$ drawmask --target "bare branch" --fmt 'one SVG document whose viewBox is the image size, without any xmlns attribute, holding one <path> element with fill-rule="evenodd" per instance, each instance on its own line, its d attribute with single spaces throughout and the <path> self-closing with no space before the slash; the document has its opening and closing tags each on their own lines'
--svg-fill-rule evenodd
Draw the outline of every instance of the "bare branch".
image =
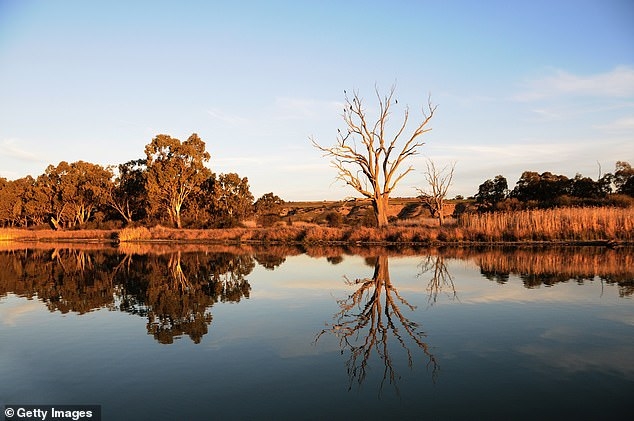
<svg viewBox="0 0 634 421">
<path fill-rule="evenodd" d="M 428 189 L 416 189 L 419 193 L 419 198 L 422 202 L 429 210 L 433 217 L 438 217 L 441 226 L 444 221 L 444 206 L 449 187 L 451 186 L 454 171 L 456 163 L 454 162 L 443 167 L 442 169 L 438 170 L 434 162 L 428 158 L 426 165 L 427 169 L 424 174 L 425 179 L 428 185 Z"/>
<path fill-rule="evenodd" d="M 339 129 L 334 146 L 322 146 L 314 138 L 310 139 L 313 145 L 331 159 L 332 166 L 337 169 L 337 179 L 352 187 L 363 196 L 372 199 L 378 226 L 387 226 L 387 212 L 390 193 L 405 176 L 414 169 L 410 166 L 404 170 L 400 169 L 408 159 L 418 153 L 418 149 L 425 144 L 418 139 L 425 133 L 431 130 L 428 126 L 436 109 L 429 96 L 427 104 L 428 110 L 423 109 L 423 118 L 402 146 L 398 146 L 398 141 L 407 128 L 410 116 L 409 108 L 405 107 L 403 118 L 394 135 L 388 139 L 387 128 L 392 105 L 398 102 L 394 99 L 395 85 L 383 97 L 375 85 L 375 92 L 378 102 L 378 115 L 375 122 L 370 122 L 358 91 L 354 91 L 350 97 L 344 90 L 345 105 L 342 116 L 347 128 L 343 130 Z"/>
</svg>

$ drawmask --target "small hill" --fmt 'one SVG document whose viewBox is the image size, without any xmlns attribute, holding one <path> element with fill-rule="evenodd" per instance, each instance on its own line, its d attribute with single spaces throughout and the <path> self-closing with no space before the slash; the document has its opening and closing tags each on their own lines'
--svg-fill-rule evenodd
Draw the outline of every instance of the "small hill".
<svg viewBox="0 0 634 421">
<path fill-rule="evenodd" d="M 286 202 L 279 210 L 279 217 L 284 221 L 293 223 L 300 222 L 328 225 L 328 215 L 335 213 L 341 215 L 341 222 L 346 225 L 363 225 L 371 219 L 372 211 L 371 201 L 367 199 L 352 199 L 341 201 L 319 201 L 297 202 Z M 391 198 L 388 216 L 393 220 L 402 224 L 434 224 L 429 211 L 423 207 L 419 199 L 415 198 Z M 453 213 L 455 206 L 454 201 L 447 201 L 447 208 L 445 213 L 448 217 Z"/>
</svg>

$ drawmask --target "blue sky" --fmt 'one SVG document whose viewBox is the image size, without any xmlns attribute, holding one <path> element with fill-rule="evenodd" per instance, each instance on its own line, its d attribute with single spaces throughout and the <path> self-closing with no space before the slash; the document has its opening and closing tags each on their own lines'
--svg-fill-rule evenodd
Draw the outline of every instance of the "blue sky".
<svg viewBox="0 0 634 421">
<path fill-rule="evenodd" d="M 454 183 L 448 195 L 472 196 L 483 181 L 502 173 L 513 187 L 523 170 L 556 172 L 572 177 L 578 172 L 596 179 L 600 163 L 603 172 L 613 171 L 616 160 L 634 161 L 634 3 L 630 1 L 267 1 L 54 1 L 0 0 L 0 176 L 11 179 L 43 173 L 47 165 L 80 160 L 107 165 L 144 157 L 144 146 L 161 132 L 183 140 L 196 131 L 205 142 L 212 157 L 208 166 L 216 173 L 236 172 L 248 178 L 255 198 L 271 191 L 286 200 L 339 199 L 356 195 L 352 189 L 335 181 L 336 172 L 310 143 L 311 135 L 324 145 L 334 144 L 338 128 L 344 128 L 341 116 L 344 90 L 357 90 L 372 113 L 375 84 L 383 93 L 396 83 L 398 106 L 393 109 L 392 122 L 398 123 L 407 104 L 412 122 L 417 121 L 429 94 L 438 107 L 420 154 L 410 162 L 416 169 L 402 181 L 393 196 L 414 196 L 424 182 L 425 158 L 432 159 L 440 166 L 456 161 Z"/>
</svg>

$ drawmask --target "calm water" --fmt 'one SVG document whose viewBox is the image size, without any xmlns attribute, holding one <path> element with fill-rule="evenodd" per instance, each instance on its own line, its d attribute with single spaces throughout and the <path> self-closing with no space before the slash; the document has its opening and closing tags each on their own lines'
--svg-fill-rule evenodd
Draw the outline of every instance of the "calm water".
<svg viewBox="0 0 634 421">
<path fill-rule="evenodd" d="M 175 419 L 468 419 L 625 419 L 634 409 L 634 256 L 633 249 L 406 250 L 399 252 L 380 249 L 202 249 L 195 251 L 171 248 L 142 250 L 22 249 L 0 252 L 0 404 L 100 404 L 104 420 Z"/>
</svg>

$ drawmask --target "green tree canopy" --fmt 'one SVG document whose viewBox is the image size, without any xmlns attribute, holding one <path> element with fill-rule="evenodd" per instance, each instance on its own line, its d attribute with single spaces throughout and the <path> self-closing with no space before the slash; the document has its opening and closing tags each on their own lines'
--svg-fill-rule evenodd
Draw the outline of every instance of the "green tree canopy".
<svg viewBox="0 0 634 421">
<path fill-rule="evenodd" d="M 272 212 L 280 206 L 284 204 L 284 200 L 283 200 L 272 192 L 270 192 L 263 195 L 255 201 L 254 205 L 254 209 L 255 213 L 260 214 L 264 214 Z"/>
<path fill-rule="evenodd" d="M 164 134 L 158 135 L 145 147 L 147 171 L 146 189 L 151 210 L 155 215 L 159 215 L 163 212 L 167 213 L 169 219 L 177 228 L 182 228 L 181 211 L 188 198 L 200 192 L 202 183 L 209 178 L 211 171 L 203 165 L 210 160 L 210 155 L 205 149 L 205 143 L 194 133 L 184 142 Z"/>
<path fill-rule="evenodd" d="M 246 177 L 241 178 L 237 173 L 229 173 L 227 174 L 220 174 L 216 180 L 215 174 L 212 178 L 212 194 L 209 203 L 210 211 L 213 216 L 216 226 L 224 227 L 237 225 L 240 221 L 251 215 L 253 211 L 253 196 L 250 191 L 248 180 Z"/>
<path fill-rule="evenodd" d="M 627 162 L 623 161 L 618 161 L 616 164 L 616 168 L 614 176 L 614 182 L 618 193 L 625 194 L 634 197 L 634 170 L 631 165 Z"/>
<path fill-rule="evenodd" d="M 70 164 L 62 160 L 57 166 L 49 165 L 44 173 L 38 180 L 41 191 L 47 197 L 50 220 L 54 227 L 67 226 L 86 223 L 91 217 L 98 207 L 104 204 L 110 189 L 113 175 L 111 171 L 99 165 L 81 161 Z"/>
<path fill-rule="evenodd" d="M 478 187 L 478 192 L 475 196 L 476 202 L 481 210 L 489 210 L 495 208 L 495 205 L 505 199 L 508 194 L 508 184 L 506 179 L 503 175 L 498 175 L 493 179 L 487 180 Z"/>
<path fill-rule="evenodd" d="M 140 219 L 146 216 L 147 199 L 146 182 L 146 159 L 140 159 L 138 160 L 132 160 L 118 166 L 118 174 L 112 186 L 108 199 L 108 204 L 124 219 L 126 223 L 131 223 L 135 218 Z"/>
</svg>

